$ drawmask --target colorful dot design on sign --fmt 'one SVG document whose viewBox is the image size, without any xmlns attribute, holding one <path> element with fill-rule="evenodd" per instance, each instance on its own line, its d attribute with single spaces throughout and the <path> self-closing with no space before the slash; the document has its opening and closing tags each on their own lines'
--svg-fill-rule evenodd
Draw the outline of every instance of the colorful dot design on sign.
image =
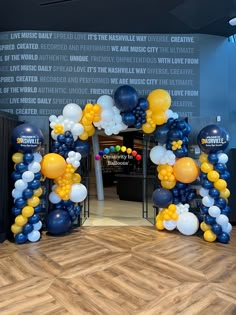
<svg viewBox="0 0 236 315">
<path fill-rule="evenodd" d="M 105 148 L 104 150 L 99 151 L 99 153 L 95 155 L 95 160 L 100 160 L 102 156 L 106 154 L 107 155 L 111 153 L 119 152 L 126 153 L 129 155 L 131 155 L 138 161 L 140 161 L 142 158 L 143 157 L 139 154 L 138 154 L 136 150 L 132 150 L 131 148 L 127 148 L 126 146 L 121 146 L 118 145 L 114 146 L 110 146 L 109 148 Z"/>
</svg>

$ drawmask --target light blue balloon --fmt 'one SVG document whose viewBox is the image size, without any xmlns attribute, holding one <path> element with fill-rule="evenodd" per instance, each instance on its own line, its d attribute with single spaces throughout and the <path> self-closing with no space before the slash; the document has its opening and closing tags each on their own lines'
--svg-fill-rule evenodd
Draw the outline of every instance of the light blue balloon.
<svg viewBox="0 0 236 315">
<path fill-rule="evenodd" d="M 36 222 L 38 223 L 33 224 L 33 230 L 35 231 L 39 231 L 42 227 L 42 222 L 40 221 Z"/>
<path fill-rule="evenodd" d="M 33 230 L 33 231 L 28 234 L 28 236 L 27 236 L 29 241 L 32 242 L 37 242 L 40 238 L 40 232 L 38 231 Z"/>
</svg>

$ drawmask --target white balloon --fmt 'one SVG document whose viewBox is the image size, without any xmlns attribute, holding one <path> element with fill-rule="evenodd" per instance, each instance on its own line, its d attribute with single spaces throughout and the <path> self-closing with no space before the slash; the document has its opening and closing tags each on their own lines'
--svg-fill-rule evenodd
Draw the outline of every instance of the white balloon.
<svg viewBox="0 0 236 315">
<path fill-rule="evenodd" d="M 216 222 L 223 227 L 223 226 L 228 225 L 229 221 L 229 218 L 225 215 L 221 214 L 216 218 Z"/>
<path fill-rule="evenodd" d="M 104 96 L 100 96 L 97 101 L 97 105 L 98 104 L 104 109 L 111 109 L 114 105 L 114 101 L 112 97 L 108 95 L 102 95 Z"/>
<path fill-rule="evenodd" d="M 87 189 L 84 185 L 79 183 L 80 184 L 73 184 L 71 188 L 70 196 L 70 200 L 73 202 L 82 202 L 87 196 Z"/>
<path fill-rule="evenodd" d="M 31 162 L 28 166 L 28 170 L 34 173 L 38 173 L 41 169 L 41 166 L 39 162 L 36 162 L 35 161 Z"/>
<path fill-rule="evenodd" d="M 70 120 L 74 122 L 79 122 L 81 120 L 82 116 L 82 110 L 80 106 L 74 103 L 68 103 L 63 109 L 63 117 Z"/>
<path fill-rule="evenodd" d="M 108 109 L 104 110 L 101 112 L 101 119 L 106 122 L 111 122 L 109 121 L 113 120 L 114 115 L 112 111 Z"/>
<path fill-rule="evenodd" d="M 38 231 L 42 228 L 42 221 L 38 221 L 37 223 L 33 224 L 33 230 Z"/>
<path fill-rule="evenodd" d="M 55 133 L 53 129 L 51 132 L 51 135 L 52 139 L 56 141 L 57 139 L 58 134 Z"/>
<path fill-rule="evenodd" d="M 202 187 L 201 187 L 199 191 L 200 196 L 204 197 L 209 195 L 209 190 Z"/>
<path fill-rule="evenodd" d="M 221 213 L 221 211 L 219 207 L 218 206 L 214 206 L 214 205 L 210 207 L 209 207 L 208 211 L 209 215 L 211 215 L 213 217 L 218 217 Z"/>
<path fill-rule="evenodd" d="M 84 128 L 82 124 L 78 123 L 75 123 L 71 130 L 71 132 L 74 136 L 78 136 L 82 134 L 84 132 Z"/>
<path fill-rule="evenodd" d="M 227 233 L 230 234 L 232 230 L 232 226 L 231 223 L 227 223 L 229 224 L 222 226 L 222 231 Z"/>
<path fill-rule="evenodd" d="M 182 233 L 184 235 L 192 235 L 196 233 L 199 227 L 199 221 L 197 217 L 193 213 L 189 212 L 185 212 L 181 214 L 180 214 L 178 219 L 177 222 L 177 228 L 181 234 Z"/>
<path fill-rule="evenodd" d="M 162 156 L 166 153 L 166 149 L 162 146 L 158 145 L 158 146 L 153 147 L 150 152 L 150 157 L 151 161 L 155 164 L 161 164 L 159 163 Z"/>
<path fill-rule="evenodd" d="M 27 182 L 31 182 L 34 178 L 34 173 L 31 171 L 25 171 L 22 175 L 22 179 L 23 181 L 29 183 Z"/>
<path fill-rule="evenodd" d="M 226 164 L 228 162 L 228 158 L 227 154 L 223 153 L 220 153 L 217 155 L 218 159 L 218 163 L 221 163 Z"/>
<path fill-rule="evenodd" d="M 60 202 L 61 200 L 61 199 L 53 190 L 49 195 L 49 201 L 54 204 L 56 204 Z"/>
<path fill-rule="evenodd" d="M 17 189 L 13 189 L 12 192 L 12 197 L 15 199 L 21 198 L 22 196 L 22 191 L 21 191 Z"/>
<path fill-rule="evenodd" d="M 72 165 L 74 168 L 78 168 L 80 166 L 80 162 L 76 160 L 76 161 L 73 162 Z"/>
<path fill-rule="evenodd" d="M 14 186 L 15 186 L 16 189 L 20 191 L 22 191 L 28 187 L 28 184 L 24 181 L 21 179 L 20 179 L 16 181 Z"/>
<path fill-rule="evenodd" d="M 111 127 L 107 127 L 107 129 L 106 127 L 104 131 L 105 133 L 105 134 L 109 136 L 112 135 L 112 128 Z"/>
<path fill-rule="evenodd" d="M 40 235 L 41 236 L 39 231 L 34 230 L 28 234 L 27 237 L 29 241 L 34 242 L 38 241 L 40 239 Z"/>
<path fill-rule="evenodd" d="M 52 122 L 56 122 L 57 118 L 55 115 L 51 115 L 50 117 L 49 115 L 49 121 Z"/>
<path fill-rule="evenodd" d="M 34 154 L 33 152 L 34 160 L 32 161 L 39 162 L 39 164 L 42 160 L 42 157 L 40 153 L 36 152 Z"/>
<path fill-rule="evenodd" d="M 207 207 L 210 207 L 214 205 L 214 199 L 213 198 L 209 196 L 205 196 L 204 198 L 203 196 L 202 203 L 203 205 Z"/>
<path fill-rule="evenodd" d="M 175 229 L 177 225 L 177 221 L 173 220 L 165 220 L 164 219 L 163 224 L 165 228 L 165 229 L 170 231 Z"/>
</svg>

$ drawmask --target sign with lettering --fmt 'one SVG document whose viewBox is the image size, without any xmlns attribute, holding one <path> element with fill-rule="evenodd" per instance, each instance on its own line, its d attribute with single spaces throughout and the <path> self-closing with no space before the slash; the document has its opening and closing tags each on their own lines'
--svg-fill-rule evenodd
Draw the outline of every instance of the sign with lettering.
<svg viewBox="0 0 236 315">
<path fill-rule="evenodd" d="M 76 103 L 83 108 L 88 103 L 94 103 L 102 95 L 112 95 L 117 88 L 122 85 L 129 85 L 135 88 L 141 97 L 146 97 L 150 91 L 159 88 L 167 90 L 172 98 L 171 110 L 178 112 L 181 117 L 199 116 L 199 46 L 198 35 L 162 35 L 140 34 L 111 34 L 89 33 L 59 32 L 25 31 L 0 33 L 0 109 L 19 115 L 34 115 L 47 116 L 52 114 L 59 115 L 66 104 L 71 102 Z"/>
</svg>

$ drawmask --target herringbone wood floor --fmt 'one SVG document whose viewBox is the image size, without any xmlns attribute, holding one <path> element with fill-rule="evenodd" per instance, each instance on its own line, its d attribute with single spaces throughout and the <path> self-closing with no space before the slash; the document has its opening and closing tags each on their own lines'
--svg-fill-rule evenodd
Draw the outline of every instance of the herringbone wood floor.
<svg viewBox="0 0 236 315">
<path fill-rule="evenodd" d="M 97 314 L 108 315 L 164 315 L 179 314 L 183 315 L 206 314 L 216 314 L 223 315 L 236 314 L 236 256 L 235 252 L 236 238 L 236 229 L 233 230 L 230 244 L 208 243 L 199 236 L 185 237 L 177 232 L 159 232 L 153 227 L 82 227 L 63 237 L 51 237 L 44 234 L 40 242 L 21 245 L 16 245 L 7 241 L 0 245 L 0 315 L 30 314 L 37 315 Z"/>
</svg>

